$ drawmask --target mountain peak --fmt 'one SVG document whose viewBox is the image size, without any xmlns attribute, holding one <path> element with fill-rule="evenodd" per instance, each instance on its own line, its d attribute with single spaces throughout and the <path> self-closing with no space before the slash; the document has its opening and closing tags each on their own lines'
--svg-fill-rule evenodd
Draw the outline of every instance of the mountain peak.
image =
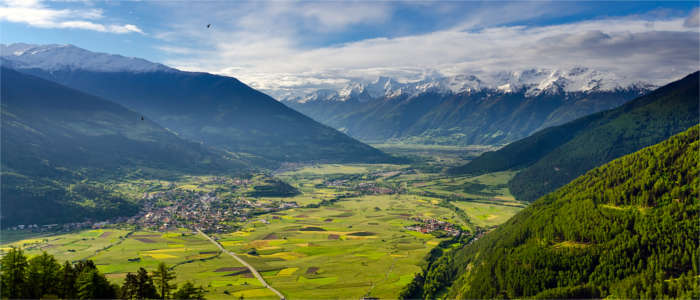
<svg viewBox="0 0 700 300">
<path fill-rule="evenodd" d="M 37 45 L 21 43 L 13 44 L 0 44 L 0 57 L 2 57 L 4 62 L 9 63 L 11 67 L 21 69 L 40 69 L 49 71 L 53 71 L 67 69 L 72 70 L 76 69 L 89 71 L 106 72 L 139 72 L 172 71 L 173 69 L 161 64 L 155 63 L 142 59 L 104 53 L 94 52 L 68 44 L 59 44 Z"/>
</svg>

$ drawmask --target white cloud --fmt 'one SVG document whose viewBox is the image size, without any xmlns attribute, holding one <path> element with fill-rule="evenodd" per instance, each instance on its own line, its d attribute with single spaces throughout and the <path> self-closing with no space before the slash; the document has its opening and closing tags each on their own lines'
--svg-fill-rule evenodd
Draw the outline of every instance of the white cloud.
<svg viewBox="0 0 700 300">
<path fill-rule="evenodd" d="M 698 69 L 700 41 L 697 28 L 688 28 L 685 18 L 650 20 L 635 16 L 605 19 L 550 26 L 500 26 L 468 31 L 463 24 L 451 29 L 393 38 L 374 38 L 338 45 L 305 49 L 297 45 L 293 36 L 272 36 L 261 33 L 241 33 L 214 35 L 204 43 L 211 47 L 191 49 L 183 48 L 163 49 L 174 56 L 165 63 L 178 67 L 233 76 L 255 87 L 277 96 L 324 87 L 337 87 L 353 79 L 373 79 L 380 75 L 396 77 L 401 80 L 416 80 L 427 74 L 437 73 L 447 75 L 465 74 L 486 74 L 530 68 L 566 68 L 576 66 L 584 66 L 658 84 L 662 84 Z"/>
<path fill-rule="evenodd" d="M 23 23 L 34 27 L 45 28 L 55 28 L 78 29 L 115 33 L 121 34 L 133 32 L 143 34 L 145 33 L 135 25 L 130 24 L 120 25 L 103 25 L 94 21 L 103 18 L 103 12 L 98 9 L 56 9 L 47 7 L 37 0 L 6 0 L 0 7 L 0 21 L 6 21 L 16 23 Z"/>
</svg>

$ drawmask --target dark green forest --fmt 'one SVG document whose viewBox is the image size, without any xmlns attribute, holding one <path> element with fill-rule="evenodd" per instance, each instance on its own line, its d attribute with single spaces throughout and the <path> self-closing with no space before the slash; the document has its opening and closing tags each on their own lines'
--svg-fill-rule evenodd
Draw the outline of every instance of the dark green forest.
<svg viewBox="0 0 700 300">
<path fill-rule="evenodd" d="M 92 260 L 84 260 L 60 264 L 53 256 L 46 253 L 28 259 L 21 249 L 12 248 L 1 258 L 0 281 L 1 295 L 3 299 L 16 299 L 20 298 L 37 299 L 180 299 L 204 299 L 204 289 L 200 286 L 195 286 L 190 282 L 185 282 L 179 289 L 172 281 L 176 278 L 174 272 L 162 262 L 150 273 L 142 267 L 135 273 L 128 273 L 122 285 L 111 283 L 96 267 Z"/>
<path fill-rule="evenodd" d="M 698 245 L 700 234 L 698 226 L 700 172 L 699 145 L 700 125 L 694 127 L 663 142 L 618 159 L 592 170 L 560 189 L 541 198 L 507 222 L 471 245 L 437 260 L 424 274 L 445 274 L 424 278 L 422 295 L 405 291 L 406 298 L 429 297 L 435 294 L 427 288 L 432 285 L 444 285 L 444 280 L 456 279 L 447 294 L 449 298 L 572 298 L 579 297 L 658 298 L 665 297 L 700 298 L 700 288 L 698 284 Z"/>
</svg>

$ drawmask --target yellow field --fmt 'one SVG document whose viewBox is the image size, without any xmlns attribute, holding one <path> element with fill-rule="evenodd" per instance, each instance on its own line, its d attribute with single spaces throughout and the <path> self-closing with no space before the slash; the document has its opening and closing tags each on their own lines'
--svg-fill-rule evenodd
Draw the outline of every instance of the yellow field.
<svg viewBox="0 0 700 300">
<path fill-rule="evenodd" d="M 280 270 L 277 274 L 277 276 L 289 276 L 295 273 L 299 268 L 295 267 L 291 267 L 293 268 L 287 268 Z"/>
</svg>

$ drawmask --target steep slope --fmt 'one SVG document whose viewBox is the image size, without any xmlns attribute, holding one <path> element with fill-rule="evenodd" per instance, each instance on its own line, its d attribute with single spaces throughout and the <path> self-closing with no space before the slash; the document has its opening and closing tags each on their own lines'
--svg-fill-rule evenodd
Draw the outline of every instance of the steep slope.
<svg viewBox="0 0 700 300">
<path fill-rule="evenodd" d="M 444 77 L 410 83 L 399 83 L 388 78 L 381 78 L 374 82 L 364 85 L 353 83 L 336 93 L 323 89 L 304 97 L 287 99 L 285 103 L 317 120 L 347 133 L 352 136 L 368 142 L 397 142 L 451 144 L 504 144 L 527 136 L 540 129 L 561 124 L 585 115 L 618 106 L 648 91 L 649 85 L 634 83 L 623 85 L 592 70 L 576 68 L 567 72 L 538 70 L 502 74 L 502 78 L 483 80 L 473 76 Z"/>
<path fill-rule="evenodd" d="M 65 188 L 68 184 L 96 176 L 119 176 L 133 169 L 142 169 L 148 172 L 166 171 L 194 173 L 227 173 L 232 174 L 246 172 L 249 167 L 243 162 L 225 157 L 197 143 L 185 141 L 151 121 L 147 119 L 141 120 L 142 115 L 115 103 L 32 76 L 9 69 L 1 68 L 2 132 L 2 226 L 25 222 L 42 223 L 67 219 L 77 215 L 110 214 L 133 209 L 132 205 L 105 191 L 96 191 L 100 196 L 93 197 L 92 201 L 98 202 L 93 208 L 99 208 L 99 212 L 70 203 L 73 199 L 66 195 Z"/>
<path fill-rule="evenodd" d="M 700 294 L 698 280 L 698 237 L 700 233 L 697 221 L 700 213 L 699 187 L 700 157 L 698 158 L 700 125 L 696 126 L 663 142 L 615 160 L 589 172 L 556 191 L 539 199 L 493 231 L 461 249 L 446 252 L 433 262 L 403 290 L 401 298 L 433 298 L 440 294 L 448 299 L 525 298 L 560 299 L 585 298 L 698 298 Z"/>
<path fill-rule="evenodd" d="M 697 222 L 700 210 L 699 190 L 700 180 L 699 136 L 700 126 L 696 126 L 658 144 L 620 158 L 590 171 L 555 192 L 539 199 L 506 223 L 473 244 L 462 249 L 454 257 L 453 270 L 460 275 L 450 291 L 448 298 L 518 298 L 525 297 L 548 298 L 595 297 L 634 298 L 659 298 L 665 296 L 685 298 L 696 298 L 700 296 L 700 288 L 697 281 L 698 269 L 698 237 L 700 233 Z"/>
<path fill-rule="evenodd" d="M 184 72 L 157 64 L 118 56 L 92 52 L 69 45 L 25 46 L 20 50 L 10 51 L 11 46 L 6 46 L 2 58 L 13 68 L 113 101 L 143 113 L 157 123 L 174 131 L 183 137 L 226 149 L 231 152 L 242 153 L 278 162 L 291 161 L 373 162 L 392 159 L 380 151 L 359 142 L 331 128 L 318 123 L 233 78 L 203 73 Z"/>
<path fill-rule="evenodd" d="M 593 168 L 613 159 L 661 141 L 698 123 L 699 73 L 696 72 L 678 81 L 669 84 L 634 100 L 618 108 L 591 115 L 560 126 L 549 128 L 538 132 L 529 137 L 513 143 L 497 151 L 486 153 L 464 166 L 450 170 L 451 173 L 469 173 L 473 174 L 526 167 L 512 179 L 509 184 L 511 191 L 518 199 L 531 201 L 562 186 L 578 176 Z"/>
</svg>

